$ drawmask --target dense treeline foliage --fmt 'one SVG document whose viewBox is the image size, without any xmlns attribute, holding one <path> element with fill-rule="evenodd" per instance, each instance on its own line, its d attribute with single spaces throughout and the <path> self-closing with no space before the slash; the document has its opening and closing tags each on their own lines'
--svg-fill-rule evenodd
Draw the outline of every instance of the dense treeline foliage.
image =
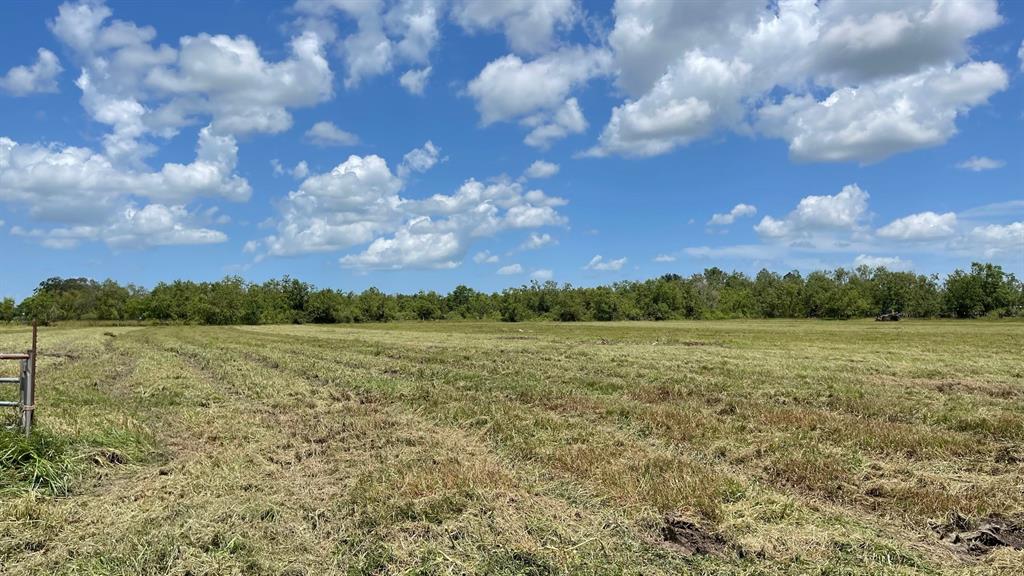
<svg viewBox="0 0 1024 576">
<path fill-rule="evenodd" d="M 499 319 L 512 322 L 536 319 L 565 321 L 656 320 L 699 318 L 859 318 L 895 310 L 909 317 L 973 317 L 1024 315 L 1024 284 L 995 265 L 974 263 L 969 271 L 957 270 L 941 282 L 939 277 L 864 267 L 813 272 L 805 277 L 796 271 L 782 275 L 762 269 L 754 278 L 713 268 L 688 277 L 671 274 L 641 282 L 628 281 L 588 288 L 537 282 L 489 295 L 461 285 L 445 296 L 432 292 L 390 295 L 373 288 L 358 293 L 319 288 L 289 277 L 255 284 L 233 276 L 217 282 L 178 281 L 160 284 L 151 290 L 132 285 L 122 286 L 111 280 L 100 282 L 84 278 L 52 278 L 42 282 L 32 295 L 16 305 L 10 297 L 0 303 L 0 319 L 49 322 L 67 320 L 146 321 L 204 324 L 238 324 L 383 322 L 402 319 Z"/>
</svg>

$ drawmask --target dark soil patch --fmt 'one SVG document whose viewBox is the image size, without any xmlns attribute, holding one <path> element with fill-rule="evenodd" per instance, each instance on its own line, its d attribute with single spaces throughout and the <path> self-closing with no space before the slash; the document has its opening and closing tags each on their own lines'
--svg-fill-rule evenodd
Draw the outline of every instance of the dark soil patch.
<svg viewBox="0 0 1024 576">
<path fill-rule="evenodd" d="M 1024 515 L 1013 518 L 997 514 L 992 515 L 979 521 L 974 521 L 955 512 L 949 514 L 946 523 L 933 527 L 941 541 L 945 542 L 961 553 L 976 556 L 984 555 L 999 547 L 1008 547 L 1018 550 L 1024 550 Z"/>
<path fill-rule="evenodd" d="M 110 449 L 102 449 L 93 454 L 93 460 L 96 464 L 103 465 L 121 465 L 125 464 L 129 461 L 126 456 L 116 450 Z"/>
<path fill-rule="evenodd" d="M 994 457 L 995 462 L 1002 464 L 1016 464 L 1024 461 L 1024 457 L 1019 453 L 1012 450 L 1010 446 L 1003 446 L 995 452 Z"/>
<path fill-rule="evenodd" d="M 674 550 L 687 556 L 698 555 L 710 555 L 721 556 L 731 548 L 729 542 L 719 534 L 707 531 L 688 519 L 670 514 L 665 517 L 664 524 L 661 528 L 661 535 L 665 544 Z"/>
</svg>

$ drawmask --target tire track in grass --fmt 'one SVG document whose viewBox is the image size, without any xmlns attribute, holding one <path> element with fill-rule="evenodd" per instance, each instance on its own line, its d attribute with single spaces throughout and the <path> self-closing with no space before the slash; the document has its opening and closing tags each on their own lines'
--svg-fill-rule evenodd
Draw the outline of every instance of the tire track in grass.
<svg viewBox="0 0 1024 576">
<path fill-rule="evenodd" d="M 799 493 L 827 489 L 847 504 L 863 508 L 872 513 L 885 512 L 879 505 L 887 501 L 911 505 L 907 512 L 912 514 L 917 506 L 924 515 L 944 514 L 952 506 L 963 509 L 962 494 L 954 496 L 940 480 L 949 473 L 947 463 L 970 467 L 964 456 L 971 453 L 976 468 L 991 461 L 1001 447 L 971 440 L 978 437 L 964 432 L 944 434 L 925 425 L 912 425 L 918 440 L 911 440 L 906 449 L 920 452 L 899 468 L 886 467 L 868 470 L 865 463 L 849 462 L 854 467 L 847 470 L 839 460 L 831 469 L 824 466 L 831 459 L 828 450 L 806 453 L 813 466 L 806 469 L 800 453 L 810 447 L 841 445 L 846 454 L 864 454 L 872 463 L 901 462 L 895 440 L 904 441 L 904 436 L 886 439 L 885 435 L 907 433 L 906 425 L 882 421 L 872 425 L 862 417 L 798 406 L 774 405 L 770 403 L 733 406 L 735 414 L 725 414 L 716 406 L 689 403 L 692 414 L 681 409 L 672 411 L 672 417 L 692 424 L 688 429 L 653 411 L 644 410 L 637 404 L 602 394 L 554 398 L 543 392 L 533 397 L 522 397 L 522 388 L 516 392 L 522 401 L 564 414 L 591 412 L 600 415 L 612 414 L 623 423 L 642 423 L 653 430 L 637 430 L 644 436 L 669 431 L 668 438 L 689 446 L 715 465 L 721 464 L 720 447 L 700 447 L 701 443 L 715 442 L 714 436 L 692 434 L 690 430 L 706 430 L 721 421 L 728 425 L 720 435 L 748 437 L 758 429 L 763 439 L 749 444 L 768 446 L 770 459 L 750 450 L 731 450 L 731 458 L 770 482 L 773 474 L 778 475 L 783 489 L 788 489 L 786 476 L 795 474 Z M 996 511 L 1000 506 L 1019 507 L 1020 497 L 1011 481 L 1012 469 L 990 476 L 982 475 L 974 484 L 973 506 L 984 513 Z M 358 346 L 346 346 L 346 354 L 362 355 L 363 360 L 343 362 L 353 368 L 379 363 L 379 356 L 386 358 L 396 374 L 418 376 L 419 369 L 408 368 L 423 360 L 432 363 L 444 354 L 419 357 L 379 350 L 379 345 L 360 342 Z M 445 373 L 445 382 L 453 381 L 458 386 L 465 377 L 460 367 L 445 368 L 442 362 L 440 371 Z M 868 498 L 832 482 L 844 481 L 851 486 L 861 486 L 877 495 Z M 333 348 L 311 340 L 297 339 L 304 348 L 329 351 Z M 269 347 L 286 346 L 297 337 L 292 336 L 279 340 L 275 337 L 263 340 Z M 517 369 L 496 371 L 488 364 L 491 373 L 500 378 Z M 920 466 L 927 463 L 942 464 L 942 468 L 931 471 Z M 463 393 L 476 393 L 475 386 L 461 386 Z M 502 351 L 493 349 L 490 354 L 492 364 Z M 900 490 L 921 482 L 925 483 L 909 492 Z M 919 513 L 916 524 L 919 531 L 925 524 Z M 685 393 L 680 393 L 672 400 L 686 402 Z M 770 466 L 770 475 L 759 474 L 765 466 Z M 751 427 L 749 423 L 763 420 L 762 425 Z M 776 438 L 780 430 L 787 432 L 780 439 Z M 866 479 L 857 470 L 869 472 Z M 711 391 L 700 393 L 713 398 Z"/>
<path fill-rule="evenodd" d="M 919 538 L 925 541 L 932 536 L 925 527 L 925 523 L 920 520 L 920 516 L 915 517 L 919 519 L 910 525 L 907 521 L 898 522 L 894 525 L 889 519 L 889 513 L 884 507 L 880 507 L 879 504 L 884 503 L 876 500 L 869 503 L 864 502 L 865 498 L 859 495 L 859 493 L 854 493 L 845 499 L 847 506 L 852 506 L 858 510 L 850 510 L 856 515 L 869 518 L 873 517 L 877 518 L 876 523 L 880 522 L 885 523 L 896 528 L 896 532 L 908 533 L 912 535 L 911 540 Z M 896 491 L 892 492 L 889 496 L 901 502 L 905 501 L 908 502 L 914 501 L 925 504 L 927 506 L 938 506 L 939 508 L 956 505 L 958 496 L 953 496 L 953 492 L 948 492 L 949 488 L 939 488 L 946 491 L 940 494 L 947 494 L 954 499 L 943 505 L 941 501 L 931 502 L 933 498 L 925 493 L 904 494 L 902 495 Z M 976 499 L 978 506 L 990 506 L 999 504 L 999 492 L 989 492 L 988 481 L 983 479 L 979 483 L 976 478 L 973 485 L 982 499 Z M 931 472 L 924 471 L 926 475 L 918 478 L 930 482 L 942 482 L 944 472 L 938 470 L 939 476 L 928 476 Z M 812 500 L 816 500 L 814 492 L 807 492 L 803 490 L 798 490 L 794 493 L 801 496 L 806 496 Z M 992 487 L 1000 490 L 1011 489 L 1011 485 L 993 485 Z M 900 472 L 904 477 L 908 474 L 916 473 L 915 468 L 909 468 L 904 472 Z M 941 449 L 935 456 L 935 462 L 941 462 L 943 455 Z M 990 451 L 986 445 L 980 454 L 987 456 Z M 936 550 L 932 546 L 932 552 L 943 556 L 944 550 Z M 1012 480 L 1012 471 L 1007 471 L 1003 476 Z M 387 340 L 392 346 L 399 346 L 403 343 Z M 381 334 L 380 330 L 369 331 L 370 334 Z M 821 439 L 814 442 L 816 444 L 820 444 L 828 441 Z M 286 331 L 293 332 L 299 329 L 285 328 Z M 492 350 L 491 356 L 493 356 L 499 350 Z M 384 355 L 390 357 L 391 353 L 385 352 Z M 434 356 L 441 357 L 440 351 Z M 309 345 L 311 341 L 302 340 Z M 998 480 L 998 477 L 993 477 L 993 481 Z M 352 347 L 348 347 L 348 351 L 352 351 Z M 360 346 L 356 351 L 363 350 Z M 980 460 L 977 464 L 984 464 Z M 421 360 L 418 358 L 413 358 L 413 360 Z M 474 356 L 467 353 L 466 356 Z M 1011 474 L 1011 476 L 1005 476 L 1005 474 Z M 844 417 L 842 414 L 836 416 Z M 858 478 L 857 483 L 861 482 Z M 349 364 L 352 362 L 345 362 Z M 333 330 L 327 330 L 333 332 Z"/>
<path fill-rule="evenodd" d="M 593 437 L 603 434 L 613 438 L 618 429 L 604 426 L 600 423 L 589 420 L 581 420 L 565 413 L 550 414 L 533 406 L 523 405 L 512 405 L 509 411 L 514 412 L 520 420 L 530 417 L 546 419 L 539 428 L 549 428 L 562 424 L 568 428 L 589 429 L 594 432 L 588 440 L 594 441 Z M 543 454 L 539 455 L 543 463 L 549 466 L 554 465 L 569 476 L 577 478 L 586 477 L 586 471 L 575 467 L 573 459 L 578 460 L 581 455 L 580 450 L 594 450 L 600 453 L 609 449 L 621 449 L 625 446 L 629 445 L 629 441 L 620 437 L 606 446 L 591 447 L 586 444 L 566 447 L 561 439 L 552 443 L 562 451 L 570 453 L 568 459 L 561 459 L 561 455 Z M 478 407 L 487 405 L 486 400 L 480 401 L 472 398 L 461 404 L 468 413 L 460 414 L 451 414 L 451 409 L 445 424 L 457 426 L 461 418 L 467 422 L 479 422 L 481 418 L 493 429 L 495 414 L 482 414 L 473 411 Z M 327 364 L 311 362 L 308 355 L 290 369 L 315 378 L 322 376 L 332 363 Z M 520 438 L 528 434 L 530 430 L 538 427 L 534 422 L 517 431 L 513 429 L 511 433 L 490 438 L 491 443 L 505 448 L 504 453 L 508 453 L 509 438 Z M 277 349 L 283 345 L 290 353 L 285 356 L 301 356 L 300 347 L 308 353 L 311 348 L 317 348 L 311 342 L 304 340 L 299 343 L 291 342 L 295 349 L 289 349 L 284 342 L 275 342 L 274 346 L 259 346 L 259 350 Z M 436 403 L 424 404 L 420 401 L 419 406 L 432 414 L 443 414 L 447 411 Z M 651 493 L 657 491 L 657 486 L 642 485 L 630 490 L 635 493 Z M 232 344 L 234 350 L 250 349 L 251 344 Z M 517 453 L 514 446 L 511 451 L 515 457 L 522 459 L 525 455 Z M 403 399 L 415 403 L 420 396 L 414 393 L 411 399 Z M 538 453 L 526 453 L 526 458 L 538 458 Z M 367 390 L 368 384 L 362 383 L 355 387 Z M 584 460 L 593 459 L 593 455 L 582 454 Z M 898 557 L 899 553 L 891 551 L 886 553 Z M 345 352 L 351 352 L 351 348 L 346 348 Z M 914 563 L 910 558 L 905 560 Z M 342 382 L 332 382 L 338 385 Z"/>
<path fill-rule="evenodd" d="M 577 505 L 570 505 L 556 493 L 572 487 L 553 488 L 550 480 L 542 490 L 530 488 L 535 482 L 524 484 L 474 436 L 423 418 L 421 412 L 375 398 L 337 396 L 337 390 L 320 385 L 314 377 L 289 374 L 284 378 L 292 387 L 281 392 L 281 404 L 273 404 L 274 410 L 266 413 L 255 411 L 253 423 L 263 427 L 276 423 L 293 437 L 284 442 L 285 454 L 275 455 L 273 463 L 287 469 L 319 466 L 327 456 L 336 422 L 325 414 L 334 404 L 370 407 L 378 418 L 383 414 L 402 423 L 392 429 L 421 431 L 404 458 L 416 467 L 415 475 L 392 467 L 372 468 L 335 497 L 355 508 L 349 513 L 371 523 L 373 532 L 387 541 L 389 536 L 376 533 L 382 515 L 386 526 L 397 517 L 400 526 L 409 521 L 432 534 L 423 545 L 428 550 L 439 542 L 451 541 L 451 534 L 437 534 L 430 517 L 439 515 L 443 526 L 449 519 L 443 510 L 455 506 L 454 524 L 468 524 L 467 530 L 484 531 L 480 543 L 459 537 L 460 545 L 442 546 L 437 553 L 458 553 L 464 547 L 494 546 L 505 564 L 512 565 L 553 556 L 562 566 L 590 566 L 588 572 L 600 569 L 586 558 L 600 559 L 618 569 L 608 569 L 609 573 L 628 571 L 629 563 L 644 564 L 657 573 L 678 565 L 679 559 L 628 537 L 629 531 L 614 515 L 586 513 Z M 240 367 L 255 360 L 245 349 L 228 345 L 228 339 L 218 333 L 216 338 L 183 334 L 180 341 L 167 350 L 192 357 L 201 356 L 211 376 L 228 385 L 236 384 L 233 375 L 243 372 Z M 495 475 L 502 478 L 498 485 L 484 488 L 493 497 L 478 498 L 461 493 L 459 473 L 452 480 L 433 460 L 447 461 L 453 454 L 474 455 L 468 462 L 453 462 L 457 471 L 473 470 L 481 466 L 490 473 L 471 472 L 469 486 Z M 388 497 L 375 485 L 397 483 L 399 494 L 413 484 L 426 482 L 427 486 L 411 490 L 412 501 L 391 510 L 384 503 Z M 404 541 L 405 535 L 394 544 L 400 560 L 426 553 L 418 562 L 429 562 L 433 553 L 421 551 Z M 462 512 L 473 509 L 484 514 L 484 523 L 497 521 L 500 531 L 481 528 L 481 520 Z M 387 441 L 381 446 L 364 448 L 371 459 L 378 450 L 388 453 Z M 256 389 L 244 381 L 237 389 L 243 391 L 237 401 Z M 489 554 L 478 553 L 476 559 L 463 551 L 464 562 L 473 564 Z M 439 482 L 443 500 L 438 503 L 430 487 Z M 270 352 L 255 363 L 263 366 L 274 365 Z M 580 533 L 604 533 L 603 538 L 580 539 Z M 418 453 L 439 439 L 443 448 Z M 499 541 L 503 538 L 513 538 L 514 547 Z M 454 489 L 456 502 L 444 502 Z M 540 530 L 544 537 L 531 533 Z M 311 433 L 309 420 L 315 422 Z M 305 397 L 295 398 L 296 391 Z"/>
</svg>

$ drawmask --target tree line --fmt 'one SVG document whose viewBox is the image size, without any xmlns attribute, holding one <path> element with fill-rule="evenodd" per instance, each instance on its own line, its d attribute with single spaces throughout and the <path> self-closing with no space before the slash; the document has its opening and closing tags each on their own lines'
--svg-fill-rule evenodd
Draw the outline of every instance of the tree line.
<svg viewBox="0 0 1024 576">
<path fill-rule="evenodd" d="M 754 277 L 713 267 L 687 277 L 671 274 L 644 281 L 626 281 L 595 287 L 580 287 L 552 282 L 535 282 L 489 294 L 461 285 L 447 294 L 424 290 L 414 294 L 386 294 L 375 288 L 357 292 L 323 288 L 289 277 L 254 284 L 234 275 L 215 282 L 177 281 L 159 284 L 150 290 L 135 285 L 84 278 L 51 278 L 41 282 L 32 295 L 17 303 L 9 297 L 0 302 L 0 321 L 51 322 L 73 320 L 161 322 L 218 325 L 245 324 L 386 322 L 394 320 L 489 319 L 513 322 L 533 320 L 586 321 L 745 318 L 809 318 L 842 319 L 869 317 L 892 311 L 914 318 L 945 317 L 1024 316 L 1024 283 L 995 264 L 974 263 L 969 270 L 957 270 L 943 278 L 863 266 L 850 270 L 815 271 L 805 276 L 796 271 L 781 275 L 764 269 Z"/>
</svg>

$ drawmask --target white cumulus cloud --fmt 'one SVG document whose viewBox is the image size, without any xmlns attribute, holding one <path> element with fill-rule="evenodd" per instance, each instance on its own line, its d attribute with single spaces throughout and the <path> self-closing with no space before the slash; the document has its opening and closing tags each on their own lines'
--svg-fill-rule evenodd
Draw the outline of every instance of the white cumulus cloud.
<svg viewBox="0 0 1024 576">
<path fill-rule="evenodd" d="M 625 257 L 607 261 L 600 255 L 595 255 L 584 267 L 585 270 L 604 271 L 618 271 L 626 264 L 627 260 Z"/>
<path fill-rule="evenodd" d="M 802 198 L 795 209 L 782 219 L 766 216 L 755 226 L 755 230 L 762 236 L 770 238 L 781 238 L 799 236 L 823 230 L 838 229 L 851 229 L 856 228 L 867 211 L 869 194 L 854 184 L 845 187 L 836 195 L 813 195 Z"/>
<path fill-rule="evenodd" d="M 461 27 L 470 32 L 500 29 L 504 32 L 510 46 L 515 52 L 531 54 L 542 53 L 552 48 L 555 44 L 555 32 L 559 29 L 569 28 L 577 19 L 578 11 L 573 0 L 547 0 L 543 1 L 525 0 L 457 0 L 452 8 L 452 17 Z"/>
<path fill-rule="evenodd" d="M 406 154 L 398 168 L 398 174 L 400 178 L 405 179 L 410 174 L 414 172 L 422 173 L 428 171 L 441 160 L 440 153 L 440 149 L 428 140 L 423 146 L 412 150 Z"/>
<path fill-rule="evenodd" d="M 307 162 L 303 160 L 297 163 L 295 167 L 291 169 L 291 174 L 294 178 L 299 179 L 303 179 L 307 177 L 310 171 Z"/>
<path fill-rule="evenodd" d="M 737 218 L 752 216 L 758 212 L 755 206 L 743 203 L 735 205 L 728 213 L 715 213 L 709 221 L 708 225 L 724 226 L 733 224 Z"/>
<path fill-rule="evenodd" d="M 1005 225 L 997 224 L 992 224 L 974 227 L 970 232 L 966 240 L 967 245 L 976 247 L 988 259 L 1002 254 L 1019 255 L 1024 253 L 1024 222 L 1014 222 Z"/>
<path fill-rule="evenodd" d="M 982 156 L 973 156 L 957 165 L 958 168 L 976 172 L 992 170 L 1005 166 L 1005 161 L 994 159 Z"/>
<path fill-rule="evenodd" d="M 130 203 L 105 222 L 95 225 L 79 225 L 63 227 L 24 229 L 20 227 L 12 228 L 11 234 L 36 239 L 45 246 L 56 249 L 69 249 L 77 246 L 84 241 L 102 241 L 113 248 L 122 249 L 135 249 L 156 246 L 210 244 L 225 242 L 228 238 L 223 232 L 202 227 L 196 224 L 197 216 L 188 212 L 184 205 L 168 206 L 161 204 L 149 204 L 140 209 Z"/>
<path fill-rule="evenodd" d="M 409 70 L 402 75 L 399 80 L 400 85 L 412 94 L 419 95 L 423 94 L 432 71 L 432 67 L 428 66 L 421 69 L 413 69 Z"/>
<path fill-rule="evenodd" d="M 376 269 L 398 269 L 411 267 L 440 268 L 453 268 L 458 266 L 463 249 L 461 242 L 454 232 L 425 231 L 415 232 L 416 224 L 426 223 L 429 230 L 430 217 L 423 217 L 408 228 L 399 229 L 393 237 L 375 239 L 364 252 L 345 256 L 340 259 L 342 266 Z"/>
<path fill-rule="evenodd" d="M 469 179 L 453 194 L 437 194 L 418 200 L 401 196 L 406 181 L 391 171 L 383 159 L 374 155 L 362 157 L 354 155 L 328 173 L 310 175 L 280 203 L 281 214 L 274 224 L 277 231 L 263 241 L 268 254 L 280 256 L 305 253 L 339 251 L 361 245 L 368 245 L 361 252 L 344 255 L 340 260 L 342 266 L 371 269 L 424 268 L 449 268 L 459 264 L 474 242 L 506 231 L 565 225 L 566 219 L 556 210 L 566 202 L 537 190 L 527 190 L 518 182 L 501 179 L 486 185 L 475 180 Z M 485 251 L 473 258 L 478 263 L 493 262 L 498 259 Z M 414 163 L 407 157 L 403 165 Z"/>
<path fill-rule="evenodd" d="M 36 62 L 30 66 L 17 66 L 11 69 L 4 75 L 0 77 L 0 91 L 4 91 L 16 96 L 23 96 L 34 93 L 52 93 L 58 90 L 56 78 L 63 69 L 56 55 L 44 48 L 39 48 Z"/>
<path fill-rule="evenodd" d="M 854 267 L 865 266 L 872 268 L 883 267 L 892 271 L 898 271 L 911 270 L 913 266 L 913 262 L 896 256 L 877 256 L 861 254 L 855 258 L 853 263 Z"/>
<path fill-rule="evenodd" d="M 521 250 L 535 250 L 548 245 L 557 244 L 557 240 L 548 233 L 538 234 L 540 233 L 531 233 L 525 242 L 519 246 Z"/>
<path fill-rule="evenodd" d="M 477 77 L 468 84 L 467 93 L 475 100 L 483 125 L 520 118 L 540 112 L 550 113 L 566 101 L 571 90 L 584 84 L 592 78 L 608 73 L 611 65 L 610 53 L 602 49 L 583 48 L 578 46 L 560 49 L 530 61 L 524 61 L 516 55 L 506 55 L 487 64 Z"/>
<path fill-rule="evenodd" d="M 532 179 L 540 179 L 549 178 L 555 175 L 559 172 L 560 168 L 558 164 L 541 160 L 537 160 L 530 165 L 524 173 L 524 177 Z"/>
<path fill-rule="evenodd" d="M 473 258 L 474 262 L 478 264 L 489 263 L 496 263 L 499 261 L 499 257 L 495 254 L 491 254 L 488 250 L 483 250 L 475 254 Z"/>
<path fill-rule="evenodd" d="M 359 140 L 357 136 L 341 129 L 329 121 L 321 121 L 315 123 L 305 134 L 306 138 L 316 145 L 323 146 L 352 146 L 358 144 Z"/>
<path fill-rule="evenodd" d="M 551 113 L 541 112 L 523 119 L 520 123 L 533 128 L 524 139 L 524 143 L 530 146 L 543 149 L 549 148 L 554 141 L 562 139 L 572 134 L 580 134 L 587 130 L 588 124 L 578 103 L 577 98 L 569 98 L 558 108 Z"/>
<path fill-rule="evenodd" d="M 821 102 L 810 96 L 788 96 L 780 103 L 765 106 L 759 110 L 760 128 L 765 134 L 782 137 L 789 141 L 791 157 L 800 161 L 858 161 L 864 163 L 876 162 L 897 153 L 943 144 L 956 133 L 955 119 L 973 107 L 985 103 L 992 94 L 1005 89 L 1008 82 L 1007 75 L 998 64 L 972 62 L 957 68 L 932 68 L 916 74 L 884 80 L 857 88 L 843 87 Z"/>
<path fill-rule="evenodd" d="M 0 201 L 30 206 L 30 214 L 44 219 L 83 223 L 100 221 L 133 198 L 147 198 L 163 202 L 184 203 L 201 196 L 225 198 L 234 201 L 246 201 L 252 192 L 247 180 L 233 174 L 237 157 L 237 145 L 233 137 L 215 134 L 209 126 L 200 131 L 195 160 L 189 164 L 167 163 L 157 172 L 119 168 L 108 157 L 87 148 L 22 144 L 0 136 Z"/>
<path fill-rule="evenodd" d="M 344 36 L 335 46 L 345 62 L 347 71 L 344 85 L 348 88 L 357 88 L 364 79 L 390 72 L 399 61 L 419 65 L 428 64 L 430 54 L 440 37 L 438 21 L 442 13 L 441 1 L 437 0 L 400 0 L 396 2 L 332 0 L 299 0 L 295 7 L 303 17 L 303 22 L 308 30 L 316 30 L 321 34 L 333 37 L 337 36 L 337 28 L 331 16 L 340 14 L 357 25 L 355 32 Z"/>
<path fill-rule="evenodd" d="M 930 211 L 905 216 L 895 220 L 877 230 L 877 236 L 884 238 L 889 238 L 901 240 L 917 240 L 943 238 L 951 237 L 956 233 L 957 223 L 957 217 L 955 213 L 951 212 L 940 214 Z"/>
<path fill-rule="evenodd" d="M 613 112 L 590 156 L 610 155 L 643 156 L 662 154 L 719 132 L 758 133 L 787 140 L 794 160 L 815 162 L 838 161 L 875 162 L 897 153 L 942 144 L 956 133 L 956 120 L 1008 85 L 1007 73 L 995 62 L 971 61 L 970 39 L 1002 22 L 996 1 L 948 2 L 921 0 L 893 3 L 834 0 L 827 2 L 795 0 L 782 2 L 617 2 L 614 9 L 615 23 L 609 37 L 619 84 L 628 97 Z"/>
</svg>

